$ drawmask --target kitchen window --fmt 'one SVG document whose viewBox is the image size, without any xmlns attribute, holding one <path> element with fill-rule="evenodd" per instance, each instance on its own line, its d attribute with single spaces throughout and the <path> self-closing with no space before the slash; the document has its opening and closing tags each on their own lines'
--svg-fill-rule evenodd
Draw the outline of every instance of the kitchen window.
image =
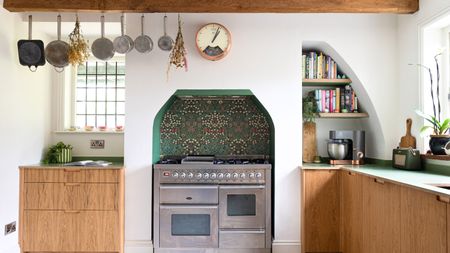
<svg viewBox="0 0 450 253">
<path fill-rule="evenodd" d="M 109 62 L 95 61 L 88 61 L 83 65 L 79 65 L 76 72 L 75 101 L 75 111 L 74 126 L 82 128 L 86 126 L 113 128 L 124 125 L 125 109 L 125 62 L 119 60 L 107 61 Z"/>
</svg>

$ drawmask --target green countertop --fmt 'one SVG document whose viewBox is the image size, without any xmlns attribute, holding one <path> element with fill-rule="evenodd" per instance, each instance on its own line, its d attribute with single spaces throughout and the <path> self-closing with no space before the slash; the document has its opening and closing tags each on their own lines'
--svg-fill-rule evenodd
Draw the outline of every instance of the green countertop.
<svg viewBox="0 0 450 253">
<path fill-rule="evenodd" d="M 305 170 L 326 170 L 333 169 L 350 171 L 364 175 L 385 180 L 385 181 L 414 188 L 436 194 L 450 197 L 450 190 L 445 189 L 430 185 L 428 184 L 449 185 L 450 187 L 450 176 L 439 174 L 424 170 L 420 171 L 411 171 L 396 169 L 390 166 L 377 165 L 373 164 L 361 165 L 357 166 L 353 165 L 340 165 L 318 164 L 303 164 L 302 169 Z"/>
<path fill-rule="evenodd" d="M 64 168 L 83 169 L 120 169 L 124 168 L 124 167 L 123 163 L 112 163 L 112 164 L 105 166 L 70 166 L 62 164 L 39 164 L 27 165 L 19 166 L 20 169 L 60 169 Z"/>
</svg>

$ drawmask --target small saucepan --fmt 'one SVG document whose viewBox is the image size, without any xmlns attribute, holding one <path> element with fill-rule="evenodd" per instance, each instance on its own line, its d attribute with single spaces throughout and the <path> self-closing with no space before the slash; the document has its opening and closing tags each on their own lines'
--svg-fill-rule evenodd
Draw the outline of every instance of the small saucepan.
<svg viewBox="0 0 450 253">
<path fill-rule="evenodd" d="M 100 60 L 107 61 L 113 57 L 115 52 L 113 42 L 107 38 L 104 37 L 104 17 L 102 14 L 101 19 L 101 38 L 96 39 L 93 43 L 91 47 L 93 55 L 98 59 Z"/>
<path fill-rule="evenodd" d="M 45 56 L 48 62 L 56 68 L 54 69 L 58 72 L 62 72 L 64 69 L 64 67 L 68 66 L 69 62 L 69 57 L 68 59 L 69 51 L 69 44 L 61 40 L 61 17 L 59 14 L 57 17 L 57 40 L 51 42 L 46 46 L 45 51 Z"/>
<path fill-rule="evenodd" d="M 172 38 L 171 37 L 167 35 L 166 28 L 166 23 L 167 17 L 165 14 L 164 19 L 164 28 L 163 26 L 164 31 L 164 35 L 159 38 L 158 43 L 159 48 L 164 51 L 168 51 L 172 50 L 174 42 Z"/>
<path fill-rule="evenodd" d="M 115 38 L 113 42 L 114 48 L 116 52 L 121 54 L 125 54 L 131 51 L 134 47 L 134 42 L 132 38 L 127 35 L 124 34 L 124 17 L 122 14 L 121 19 L 121 36 Z"/>
<path fill-rule="evenodd" d="M 144 15 L 142 15 L 141 20 L 141 35 L 136 38 L 134 42 L 135 44 L 135 48 L 138 52 L 143 53 L 149 53 L 153 48 L 153 42 L 151 38 L 149 36 L 145 35 L 144 34 Z"/>
<path fill-rule="evenodd" d="M 35 72 L 38 66 L 42 66 L 45 65 L 44 44 L 42 40 L 32 40 L 32 15 L 29 15 L 28 40 L 19 40 L 17 44 L 18 45 L 18 49 L 19 61 L 21 65 L 29 67 L 30 71 Z"/>
</svg>

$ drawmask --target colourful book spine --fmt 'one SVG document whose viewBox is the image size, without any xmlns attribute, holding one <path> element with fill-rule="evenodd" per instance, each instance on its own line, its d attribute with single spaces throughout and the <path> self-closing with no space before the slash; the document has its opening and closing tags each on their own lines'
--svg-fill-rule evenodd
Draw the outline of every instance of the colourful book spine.
<svg viewBox="0 0 450 253">
<path fill-rule="evenodd" d="M 314 90 L 314 93 L 317 106 L 317 112 L 320 112 L 320 95 L 319 97 L 320 91 L 318 90 Z"/>
<path fill-rule="evenodd" d="M 325 107 L 324 111 L 325 113 L 329 113 L 330 111 L 330 90 L 326 90 L 325 93 L 326 91 L 325 100 Z"/>
<path fill-rule="evenodd" d="M 326 92 L 325 90 L 321 90 L 322 95 L 321 98 L 321 103 L 322 105 L 321 112 L 326 112 Z"/>
<path fill-rule="evenodd" d="M 318 55 L 317 70 L 317 77 L 318 79 L 322 79 L 323 77 L 322 63 L 323 59 L 323 55 L 321 52 L 319 56 Z"/>
<path fill-rule="evenodd" d="M 337 113 L 341 112 L 340 111 L 340 88 L 336 88 L 336 100 L 335 102 L 336 106 L 334 111 Z"/>
<path fill-rule="evenodd" d="M 358 110 L 358 99 L 356 95 L 355 94 L 354 101 L 354 112 L 356 112 L 357 114 Z"/>
</svg>

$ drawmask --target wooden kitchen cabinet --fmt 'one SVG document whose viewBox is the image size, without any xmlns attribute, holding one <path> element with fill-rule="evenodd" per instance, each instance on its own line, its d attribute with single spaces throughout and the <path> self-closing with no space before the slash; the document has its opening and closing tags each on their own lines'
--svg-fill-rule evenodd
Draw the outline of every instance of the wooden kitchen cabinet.
<svg viewBox="0 0 450 253">
<path fill-rule="evenodd" d="M 346 253 L 359 253 L 364 252 L 362 247 L 363 235 L 363 228 L 364 218 L 362 210 L 363 210 L 362 176 L 355 173 L 343 170 L 341 173 L 342 183 L 342 250 Z"/>
<path fill-rule="evenodd" d="M 401 219 L 400 200 L 400 186 L 375 178 L 365 176 L 363 179 L 363 207 L 362 211 L 364 216 L 363 231 L 363 253 L 399 253 L 401 245 L 400 239 L 401 227 L 400 223 Z"/>
<path fill-rule="evenodd" d="M 411 188 L 407 187 L 401 187 L 401 253 L 421 253 L 425 252 L 442 253 L 447 253 L 447 203 L 441 201 L 439 196 Z"/>
<path fill-rule="evenodd" d="M 303 239 L 304 245 L 303 252 L 341 252 L 340 237 L 341 222 L 340 215 L 340 195 L 341 183 L 339 170 L 303 170 L 302 177 L 303 193 L 303 208 L 304 212 L 303 223 Z"/>
<path fill-rule="evenodd" d="M 123 252 L 124 228 L 124 178 L 123 169 L 119 167 L 114 169 L 100 168 L 52 168 L 20 167 L 20 195 L 19 242 L 22 252 Z"/>
</svg>

